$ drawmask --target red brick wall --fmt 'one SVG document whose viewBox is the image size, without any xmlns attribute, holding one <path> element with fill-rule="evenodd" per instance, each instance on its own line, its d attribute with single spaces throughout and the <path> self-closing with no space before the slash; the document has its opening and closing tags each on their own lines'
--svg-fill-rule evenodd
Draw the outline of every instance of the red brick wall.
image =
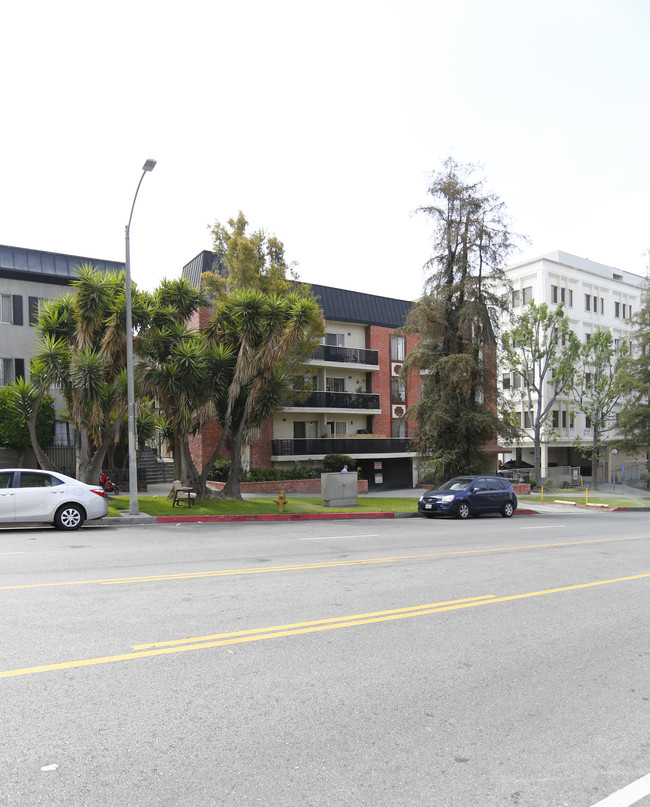
<svg viewBox="0 0 650 807">
<path fill-rule="evenodd" d="M 321 495 L 321 479 L 307 479 L 305 480 L 292 480 L 257 482 L 244 482 L 240 483 L 240 488 L 242 492 L 257 493 L 267 493 L 276 495 L 281 490 L 288 494 L 291 493 L 297 493 Z M 368 494 L 368 480 L 358 480 L 358 495 Z M 221 482 L 208 482 L 208 485 L 215 490 L 222 490 L 225 484 Z"/>
</svg>

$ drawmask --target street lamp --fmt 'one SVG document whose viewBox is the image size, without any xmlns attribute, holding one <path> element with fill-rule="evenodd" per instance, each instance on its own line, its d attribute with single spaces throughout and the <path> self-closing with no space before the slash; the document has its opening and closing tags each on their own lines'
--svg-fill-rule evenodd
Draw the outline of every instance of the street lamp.
<svg viewBox="0 0 650 807">
<path fill-rule="evenodd" d="M 129 495 L 129 515 L 139 515 L 137 475 L 137 440 L 136 433 L 135 400 L 132 313 L 132 298 L 130 264 L 130 227 L 136 200 L 143 179 L 146 173 L 152 171 L 156 164 L 156 160 L 148 159 L 143 166 L 143 172 L 136 190 L 128 223 L 125 232 L 125 248 L 126 258 L 125 262 L 126 288 L 125 292 L 126 334 L 127 403 L 128 439 Z"/>
</svg>

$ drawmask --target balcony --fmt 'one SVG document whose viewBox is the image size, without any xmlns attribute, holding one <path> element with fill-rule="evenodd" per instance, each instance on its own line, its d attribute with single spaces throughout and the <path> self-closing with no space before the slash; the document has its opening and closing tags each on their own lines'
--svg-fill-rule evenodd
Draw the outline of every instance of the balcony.
<svg viewBox="0 0 650 807">
<path fill-rule="evenodd" d="M 378 367 L 378 352 L 374 350 L 338 346 L 324 345 L 320 345 L 312 355 L 310 360 L 329 362 L 343 364 L 352 364 L 369 365 Z"/>
<path fill-rule="evenodd" d="M 408 438 L 387 438 L 314 438 L 292 439 L 272 439 L 272 456 L 277 457 L 299 456 L 312 457 L 324 456 L 331 453 L 346 454 L 357 458 L 363 455 L 412 454 L 413 452 Z"/>
<path fill-rule="evenodd" d="M 335 392 L 319 391 L 305 393 L 305 397 L 295 397 L 284 402 L 285 408 L 337 409 L 366 410 L 380 410 L 379 394 L 369 393 Z"/>
</svg>

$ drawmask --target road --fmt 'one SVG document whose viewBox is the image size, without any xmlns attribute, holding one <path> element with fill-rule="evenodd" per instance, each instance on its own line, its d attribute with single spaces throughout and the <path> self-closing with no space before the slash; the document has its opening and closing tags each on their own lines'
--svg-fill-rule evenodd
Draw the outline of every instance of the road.
<svg viewBox="0 0 650 807">
<path fill-rule="evenodd" d="M 650 774 L 650 513 L 572 512 L 506 519 L 487 517 L 466 522 L 423 520 L 159 525 L 118 528 L 98 524 L 69 535 L 46 528 L 0 530 L 0 804 L 7 807 L 210 805 L 282 807 L 591 807 Z M 614 807 L 634 803 L 620 794 Z"/>
</svg>

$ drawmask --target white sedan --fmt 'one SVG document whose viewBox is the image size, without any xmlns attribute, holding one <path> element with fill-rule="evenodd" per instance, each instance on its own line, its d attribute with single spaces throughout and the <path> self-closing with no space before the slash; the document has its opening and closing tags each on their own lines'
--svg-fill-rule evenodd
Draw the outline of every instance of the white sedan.
<svg viewBox="0 0 650 807">
<path fill-rule="evenodd" d="M 87 520 L 102 518 L 107 514 L 108 504 L 105 493 L 101 486 L 86 484 L 63 474 L 51 471 L 17 468 L 19 469 L 0 469 L 0 523 L 24 523 L 41 522 L 50 523 L 60 530 L 76 530 Z"/>
</svg>

